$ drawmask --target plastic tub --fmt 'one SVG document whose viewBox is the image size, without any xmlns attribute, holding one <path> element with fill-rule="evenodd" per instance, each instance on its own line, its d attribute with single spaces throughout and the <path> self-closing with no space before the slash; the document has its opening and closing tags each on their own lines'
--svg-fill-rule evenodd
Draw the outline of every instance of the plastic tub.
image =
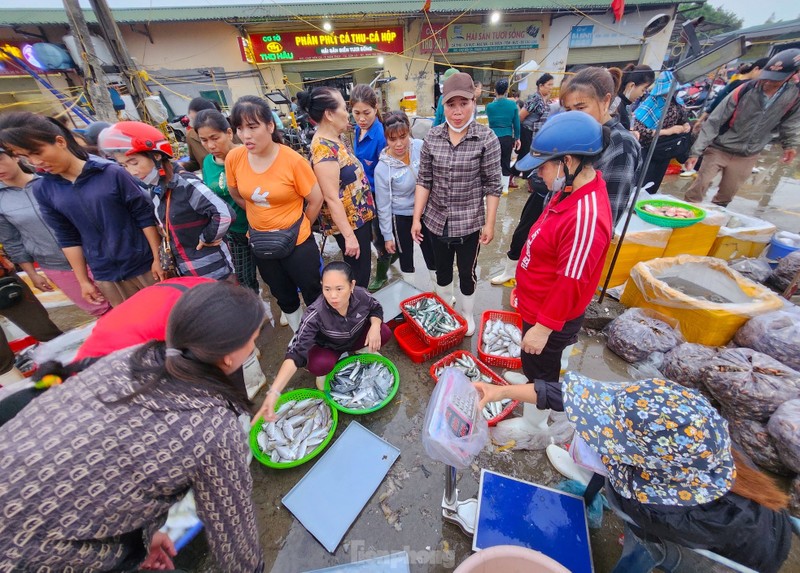
<svg viewBox="0 0 800 573">
<path fill-rule="evenodd" d="M 414 328 L 408 322 L 404 322 L 396 327 L 394 331 L 394 336 L 402 351 L 415 363 L 422 363 L 433 358 L 441 353 L 421 339 Z"/>
<path fill-rule="evenodd" d="M 468 558 L 455 569 L 454 573 L 569 573 L 569 570 L 556 561 L 540 552 L 527 548 L 508 545 L 499 545 L 479 551 Z"/>
<path fill-rule="evenodd" d="M 435 382 L 439 382 L 436 372 L 439 368 L 449 366 L 459 358 L 467 356 L 474 361 L 480 371 L 491 379 L 494 384 L 503 386 L 510 385 L 507 381 L 500 377 L 485 364 L 469 352 L 462 350 L 456 350 L 433 364 L 430 369 L 430 373 Z M 520 402 L 512 400 L 503 410 L 499 415 L 487 421 L 489 426 L 493 426 L 510 415 Z"/>
<path fill-rule="evenodd" d="M 701 221 L 705 218 L 706 214 L 704 210 L 697 207 L 673 200 L 660 200 L 643 200 L 636 203 L 635 210 L 639 217 L 646 222 L 659 226 L 671 228 L 681 228 L 693 225 Z M 663 207 L 673 207 L 685 209 L 693 213 L 695 217 L 687 219 L 663 216 L 647 212 L 645 209 L 646 205 L 658 208 Z"/>
<path fill-rule="evenodd" d="M 490 320 L 501 320 L 505 323 L 509 323 L 518 327 L 521 331 L 523 326 L 521 314 L 505 311 L 491 310 L 483 312 L 479 329 L 478 346 L 478 355 L 480 359 L 487 364 L 494 366 L 510 369 L 521 369 L 521 358 L 502 357 L 486 353 L 482 351 L 483 345 L 483 335 L 486 323 Z"/>
<path fill-rule="evenodd" d="M 465 336 L 467 328 L 466 320 L 460 315 L 448 304 L 440 297 L 434 293 L 429 293 L 420 294 L 409 298 L 401 302 L 400 307 L 407 323 L 411 325 L 421 339 L 438 352 L 442 352 L 459 344 Z M 405 307 L 425 298 L 430 298 L 435 299 L 444 306 L 448 313 L 455 318 L 460 327 L 453 331 L 438 337 L 431 336 L 426 333 L 422 327 L 407 311 Z"/>
<path fill-rule="evenodd" d="M 722 209 L 723 212 L 729 216 L 729 220 L 720 228 L 717 237 L 707 255 L 725 260 L 730 260 L 743 257 L 750 258 L 757 258 L 765 250 L 776 230 L 776 226 L 768 221 Z"/>
<path fill-rule="evenodd" d="M 783 243 L 777 240 L 774 235 L 770 240 L 766 254 L 766 258 L 775 264 L 771 265 L 776 267 L 777 261 L 798 250 L 798 248 Z"/>
<path fill-rule="evenodd" d="M 358 354 L 346 358 L 338 362 L 331 372 L 326 376 L 324 390 L 325 399 L 334 408 L 344 413 L 355 415 L 361 415 L 371 413 L 381 409 L 387 405 L 395 396 L 399 388 L 400 377 L 396 367 L 389 359 L 377 354 Z M 358 362 L 367 364 L 379 362 L 388 368 L 394 377 L 394 383 L 387 397 L 380 403 L 370 408 L 358 410 L 347 408 L 341 405 L 332 398 L 330 394 L 330 386 L 333 379 L 337 372 L 346 366 L 355 362 Z"/>
</svg>

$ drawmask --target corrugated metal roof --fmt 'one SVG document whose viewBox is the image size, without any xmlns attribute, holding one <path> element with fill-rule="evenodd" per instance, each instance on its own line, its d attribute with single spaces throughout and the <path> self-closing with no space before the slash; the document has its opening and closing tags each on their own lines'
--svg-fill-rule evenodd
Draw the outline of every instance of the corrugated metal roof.
<svg viewBox="0 0 800 573">
<path fill-rule="evenodd" d="M 284 8 L 274 3 L 267 3 L 258 5 L 177 7 L 130 9 L 112 9 L 118 23 L 127 23 L 224 20 L 246 23 L 290 18 L 294 15 L 306 17 L 322 17 L 378 15 L 410 15 L 419 14 L 424 0 L 375 0 L 364 2 L 345 2 L 286 3 Z M 471 12 L 484 13 L 493 10 L 536 12 L 555 12 L 568 11 L 572 8 L 583 10 L 607 10 L 610 6 L 610 0 L 570 0 L 569 5 L 551 0 L 497 0 L 492 2 L 490 7 L 477 4 Z M 10 9 L 0 8 L 0 25 L 28 25 L 67 24 L 66 12 L 56 9 Z M 430 13 L 461 13 L 470 0 L 433 0 Z M 678 3 L 670 0 L 626 0 L 626 7 L 647 7 L 670 6 Z M 84 10 L 87 22 L 93 23 L 97 20 L 91 10 Z"/>
<path fill-rule="evenodd" d="M 724 39 L 739 35 L 743 35 L 748 39 L 780 36 L 788 34 L 796 35 L 800 30 L 800 18 L 795 20 L 785 21 L 760 25 L 728 32 L 715 36 L 713 40 Z"/>
</svg>

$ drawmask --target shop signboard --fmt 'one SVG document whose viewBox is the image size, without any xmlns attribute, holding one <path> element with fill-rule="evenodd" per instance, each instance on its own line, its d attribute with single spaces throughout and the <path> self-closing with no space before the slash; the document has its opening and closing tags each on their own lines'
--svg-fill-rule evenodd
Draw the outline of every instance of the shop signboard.
<svg viewBox="0 0 800 573">
<path fill-rule="evenodd" d="M 583 26 L 573 26 L 571 30 L 569 45 L 570 48 L 581 47 L 591 47 L 594 34 L 594 25 L 585 25 Z"/>
<path fill-rule="evenodd" d="M 348 57 L 375 56 L 383 54 L 402 53 L 404 47 L 403 40 L 403 27 L 375 27 L 377 28 L 335 30 L 329 33 L 314 31 L 274 32 L 267 34 L 250 34 L 249 41 L 256 63 L 331 59 Z"/>
<path fill-rule="evenodd" d="M 421 53 L 426 54 L 447 53 L 480 52 L 533 49 L 539 48 L 539 40 L 542 25 L 541 21 L 510 22 L 489 26 L 480 24 L 422 25 L 422 38 L 425 39 L 420 46 Z"/>
<path fill-rule="evenodd" d="M 35 57 L 33 51 L 32 43 L 0 41 L 0 72 L 0 76 L 11 76 L 28 75 L 25 71 L 20 70 L 18 66 L 14 64 L 8 54 L 25 61 L 33 70 L 39 73 L 45 73 L 45 68 Z"/>
</svg>

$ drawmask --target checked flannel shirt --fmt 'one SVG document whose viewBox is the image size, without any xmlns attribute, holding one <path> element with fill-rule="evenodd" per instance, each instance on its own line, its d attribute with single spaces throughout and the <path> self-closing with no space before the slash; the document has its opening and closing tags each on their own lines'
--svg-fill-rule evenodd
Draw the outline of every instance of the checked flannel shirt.
<svg viewBox="0 0 800 573">
<path fill-rule="evenodd" d="M 499 140 L 490 128 L 472 121 L 464 138 L 455 146 L 450 143 L 447 123 L 431 128 L 422 146 L 417 184 L 431 191 L 423 217 L 423 223 L 434 235 L 443 236 L 446 224 L 448 237 L 463 237 L 480 230 L 485 223 L 484 197 L 488 195 L 500 197 L 502 192 L 501 179 L 501 154 Z"/>
<path fill-rule="evenodd" d="M 613 218 L 613 222 L 615 226 L 624 216 L 636 182 L 637 173 L 641 166 L 642 162 L 641 146 L 631 132 L 623 127 L 618 117 L 614 117 L 603 125 L 611 129 L 610 142 L 599 158 L 595 161 L 594 168 L 602 172 L 602 176 L 605 181 Z"/>
</svg>

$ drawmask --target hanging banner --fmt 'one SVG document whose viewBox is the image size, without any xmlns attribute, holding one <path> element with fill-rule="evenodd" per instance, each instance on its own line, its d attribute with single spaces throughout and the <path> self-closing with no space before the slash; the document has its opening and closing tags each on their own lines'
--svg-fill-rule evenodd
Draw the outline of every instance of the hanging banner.
<svg viewBox="0 0 800 573">
<path fill-rule="evenodd" d="M 422 38 L 427 38 L 436 33 L 435 37 L 428 38 L 420 45 L 421 53 L 425 54 L 448 53 L 477 52 L 534 49 L 539 47 L 539 40 L 542 24 L 540 20 L 531 22 L 509 22 L 489 26 L 481 24 L 451 24 L 445 30 L 445 25 L 422 25 Z"/>
<path fill-rule="evenodd" d="M 376 56 L 386 53 L 403 53 L 403 27 L 389 27 L 387 28 L 353 29 L 336 30 L 330 33 L 320 32 L 292 32 L 265 34 L 250 34 L 249 40 L 256 63 L 330 59 L 349 57 Z"/>
</svg>

